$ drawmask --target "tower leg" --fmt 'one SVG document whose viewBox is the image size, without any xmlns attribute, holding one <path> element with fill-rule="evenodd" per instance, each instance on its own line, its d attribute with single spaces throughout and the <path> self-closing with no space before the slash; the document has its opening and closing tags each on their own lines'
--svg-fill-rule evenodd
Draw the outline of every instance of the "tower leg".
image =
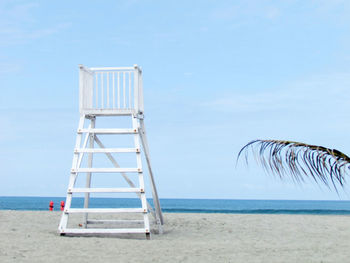
<svg viewBox="0 0 350 263">
<path fill-rule="evenodd" d="M 73 172 L 72 171 L 70 177 L 69 181 L 67 195 L 66 199 L 65 206 L 60 222 L 58 231 L 59 231 L 61 235 L 66 233 L 64 233 L 64 232 L 67 227 L 68 221 L 68 213 L 65 212 L 66 208 L 71 206 L 72 196 L 72 192 L 70 191 L 74 186 L 77 177 L 77 173 Z M 75 152 L 73 156 L 72 167 L 72 169 L 75 169 L 80 165 L 79 154 Z M 77 135 L 75 148 L 79 148 L 82 140 L 82 135 L 83 134 L 79 133 Z M 78 129 L 82 129 L 84 127 L 85 115 L 81 115 L 80 118 L 79 122 Z"/>
<path fill-rule="evenodd" d="M 144 227 L 147 231 L 146 236 L 148 232 L 149 234 L 150 228 L 147 204 L 146 195 L 144 189 L 145 189 L 143 172 L 142 168 L 142 164 L 141 153 L 139 150 L 138 152 L 136 152 L 137 167 L 139 170 L 138 176 L 139 178 L 139 186 L 142 190 L 139 196 L 142 204 L 142 208 L 144 209 L 145 213 L 143 214 L 144 222 Z M 130 116 L 132 117 L 133 129 L 138 130 L 139 130 L 139 125 L 138 120 L 136 116 Z M 135 149 L 140 149 L 140 144 L 139 135 L 135 133 L 134 138 Z"/>
<path fill-rule="evenodd" d="M 90 188 L 91 186 L 91 179 L 92 173 L 90 172 L 86 174 L 86 188 Z M 84 202 L 84 208 L 88 208 L 89 207 L 90 193 L 85 193 Z M 95 138 L 94 140 L 95 135 L 93 134 L 89 134 L 89 148 L 94 148 L 94 144 Z M 88 167 L 91 168 L 92 168 L 93 157 L 93 153 L 89 153 L 88 156 Z M 83 219 L 83 224 L 84 228 L 87 228 L 88 213 L 85 213 Z M 91 117 L 90 121 L 91 123 L 91 128 L 95 128 L 95 123 L 96 119 L 95 117 Z"/>
<path fill-rule="evenodd" d="M 164 224 L 164 221 L 162 213 L 155 183 L 151 166 L 150 157 L 149 151 L 144 122 L 143 119 L 140 119 L 140 136 L 143 147 L 144 148 L 145 156 L 149 172 L 149 176 L 151 183 L 152 192 L 154 207 L 155 205 L 157 223 L 159 226 Z M 159 232 L 162 233 L 162 230 L 160 226 L 159 228 Z"/>
</svg>

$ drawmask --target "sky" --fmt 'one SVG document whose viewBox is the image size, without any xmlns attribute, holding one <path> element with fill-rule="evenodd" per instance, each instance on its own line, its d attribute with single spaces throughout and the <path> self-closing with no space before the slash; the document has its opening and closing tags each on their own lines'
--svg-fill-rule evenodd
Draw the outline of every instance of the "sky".
<svg viewBox="0 0 350 263">
<path fill-rule="evenodd" d="M 0 9 L 0 196 L 64 196 L 67 188 L 79 118 L 78 99 L 78 63 L 89 67 L 130 66 L 137 64 L 143 67 L 146 125 L 154 174 L 160 198 L 284 199 L 349 200 L 349 184 L 338 194 L 310 181 L 298 186 L 289 180 L 281 181 L 265 172 L 252 161 L 248 168 L 240 162 L 236 165 L 237 154 L 244 145 L 253 139 L 285 139 L 321 145 L 350 154 L 350 91 L 350 1 L 206 1 L 34 1 L 0 0 Z"/>
</svg>

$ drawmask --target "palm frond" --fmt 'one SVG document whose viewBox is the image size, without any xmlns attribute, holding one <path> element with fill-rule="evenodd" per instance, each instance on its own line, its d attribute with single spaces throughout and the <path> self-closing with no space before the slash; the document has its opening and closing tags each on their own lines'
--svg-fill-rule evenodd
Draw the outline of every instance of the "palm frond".
<svg viewBox="0 0 350 263">
<path fill-rule="evenodd" d="M 250 149 L 255 155 L 255 160 L 261 163 L 263 167 L 267 172 L 271 172 L 282 179 L 289 176 L 296 182 L 303 182 L 305 178 L 310 177 L 317 183 L 321 182 L 328 187 L 332 186 L 338 193 L 338 186 L 343 187 L 345 182 L 345 176 L 350 167 L 350 158 L 343 153 L 335 149 L 331 149 L 324 147 L 291 141 L 275 140 L 254 140 L 245 145 L 239 152 L 237 159 L 237 161 L 244 152 L 247 165 L 248 163 L 248 154 Z"/>
</svg>

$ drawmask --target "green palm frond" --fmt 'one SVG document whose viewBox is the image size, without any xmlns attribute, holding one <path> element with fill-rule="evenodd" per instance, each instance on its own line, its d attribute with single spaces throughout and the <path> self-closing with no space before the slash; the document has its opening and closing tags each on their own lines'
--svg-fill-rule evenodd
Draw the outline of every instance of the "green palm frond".
<svg viewBox="0 0 350 263">
<path fill-rule="evenodd" d="M 248 154 L 250 149 L 255 155 L 255 160 L 261 163 L 265 170 L 278 176 L 282 179 L 289 176 L 297 182 L 303 182 L 305 177 L 310 177 L 317 183 L 321 182 L 328 187 L 333 186 L 336 191 L 339 186 L 343 187 L 345 182 L 345 175 L 350 167 L 350 158 L 343 153 L 335 149 L 331 149 L 324 147 L 291 141 L 275 140 L 254 140 L 245 145 L 240 151 L 237 158 L 237 161 L 244 152 L 246 161 L 248 164 Z"/>
</svg>

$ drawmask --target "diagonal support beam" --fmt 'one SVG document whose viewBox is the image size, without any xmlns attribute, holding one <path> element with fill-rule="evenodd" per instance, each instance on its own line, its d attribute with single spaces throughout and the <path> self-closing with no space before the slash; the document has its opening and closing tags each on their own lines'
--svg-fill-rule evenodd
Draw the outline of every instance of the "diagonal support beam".
<svg viewBox="0 0 350 263">
<path fill-rule="evenodd" d="M 111 153 L 105 152 L 105 153 L 108 158 L 116 168 L 120 168 L 120 166 Z M 130 187 L 135 188 L 136 188 L 135 184 L 133 183 L 125 173 L 121 173 L 121 174 L 126 181 L 129 185 Z M 101 148 L 105 148 L 105 147 L 98 137 L 95 134 L 94 138 L 96 142 L 99 146 Z M 152 207 L 147 200 L 147 207 L 153 216 L 156 218 L 155 212 L 154 211 Z M 139 198 L 141 197 L 140 193 L 136 193 Z"/>
<path fill-rule="evenodd" d="M 79 156 L 77 164 L 77 168 L 80 168 L 83 156 L 84 153 L 79 153 Z M 89 134 L 86 134 L 82 148 L 83 149 L 85 149 L 87 145 L 89 138 Z M 90 129 L 91 125 L 91 123 L 89 126 Z"/>
</svg>

